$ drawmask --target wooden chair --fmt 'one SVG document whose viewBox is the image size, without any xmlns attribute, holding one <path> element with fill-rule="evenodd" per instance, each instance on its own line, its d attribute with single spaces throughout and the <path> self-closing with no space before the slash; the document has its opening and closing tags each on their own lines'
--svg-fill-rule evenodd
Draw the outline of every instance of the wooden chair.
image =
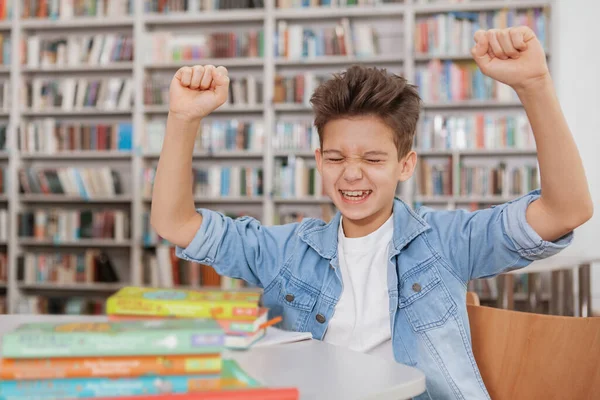
<svg viewBox="0 0 600 400">
<path fill-rule="evenodd" d="M 486 386 L 493 400 L 549 399 L 600 399 L 600 318 L 584 318 L 547 315 L 528 313 L 478 306 L 478 297 L 474 293 L 467 297 L 467 304 L 474 355 Z"/>
<path fill-rule="evenodd" d="M 479 306 L 480 304 L 480 300 L 476 292 L 467 292 L 466 301 L 467 305 L 472 305 Z"/>
</svg>

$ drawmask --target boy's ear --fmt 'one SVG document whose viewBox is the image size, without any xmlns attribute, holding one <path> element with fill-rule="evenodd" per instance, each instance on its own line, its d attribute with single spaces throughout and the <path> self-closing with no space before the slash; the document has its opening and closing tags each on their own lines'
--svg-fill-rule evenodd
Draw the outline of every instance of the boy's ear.
<svg viewBox="0 0 600 400">
<path fill-rule="evenodd" d="M 410 152 L 399 161 L 400 165 L 400 171 L 398 177 L 399 181 L 403 182 L 409 179 L 413 174 L 416 166 L 417 160 L 417 156 L 416 152 L 411 150 Z"/>
<path fill-rule="evenodd" d="M 322 175 L 322 157 L 321 150 L 322 149 L 318 148 L 315 150 L 315 154 L 316 166 L 320 175 Z"/>
</svg>

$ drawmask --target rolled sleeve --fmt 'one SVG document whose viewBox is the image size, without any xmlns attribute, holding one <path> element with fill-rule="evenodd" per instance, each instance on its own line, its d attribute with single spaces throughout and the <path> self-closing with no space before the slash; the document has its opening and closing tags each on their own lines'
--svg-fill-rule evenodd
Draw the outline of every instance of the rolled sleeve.
<svg viewBox="0 0 600 400">
<path fill-rule="evenodd" d="M 210 265 L 214 263 L 217 254 L 218 244 L 226 230 L 226 223 L 223 215 L 217 212 L 205 209 L 199 209 L 196 211 L 202 215 L 202 223 L 191 242 L 184 248 L 176 246 L 176 256 L 182 259 L 194 262 Z"/>
<path fill-rule="evenodd" d="M 540 197 L 541 191 L 538 189 L 512 201 L 506 206 L 506 210 L 503 214 L 503 223 L 508 237 L 510 237 L 520 255 L 525 258 L 533 261 L 543 259 L 555 255 L 567 247 L 572 243 L 574 236 L 574 232 L 570 232 L 562 237 L 555 241 L 549 241 L 543 240 L 527 221 L 526 216 L 526 211 L 529 205 Z"/>
<path fill-rule="evenodd" d="M 298 223 L 266 227 L 254 218 L 246 216 L 234 219 L 219 212 L 206 209 L 196 209 L 202 216 L 202 223 L 191 242 L 185 248 L 177 247 L 175 253 L 177 257 L 190 261 L 212 266 L 219 275 L 242 279 L 251 284 L 265 287 L 274 279 L 283 264 L 284 259 L 293 245 Z"/>
</svg>

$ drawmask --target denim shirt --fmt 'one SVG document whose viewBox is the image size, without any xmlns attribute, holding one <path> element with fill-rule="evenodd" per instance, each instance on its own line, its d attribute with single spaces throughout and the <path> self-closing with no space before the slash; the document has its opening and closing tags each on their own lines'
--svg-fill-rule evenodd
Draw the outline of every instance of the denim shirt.
<svg viewBox="0 0 600 400">
<path fill-rule="evenodd" d="M 397 362 L 416 367 L 425 374 L 427 391 L 417 399 L 490 399 L 473 356 L 466 304 L 467 282 L 472 279 L 492 276 L 528 265 L 532 261 L 554 255 L 571 243 L 573 231 L 555 242 L 544 241 L 526 221 L 526 209 L 541 193 L 537 190 L 506 203 L 486 209 L 469 212 L 461 210 L 441 211 L 423 207 L 415 211 L 398 198 L 394 200 L 393 212 L 394 230 L 387 268 L 390 318 L 394 356 Z M 283 315 L 282 329 L 298 331 L 310 331 L 315 339 L 323 338 L 343 289 L 338 261 L 337 244 L 340 213 L 328 223 L 318 219 L 306 219 L 298 223 L 267 227 L 250 217 L 231 219 L 211 210 L 199 209 L 203 217 L 202 225 L 187 248 L 177 248 L 176 253 L 181 258 L 213 266 L 219 274 L 244 280 L 263 289 L 263 305 L 270 308 L 270 316 Z"/>
</svg>

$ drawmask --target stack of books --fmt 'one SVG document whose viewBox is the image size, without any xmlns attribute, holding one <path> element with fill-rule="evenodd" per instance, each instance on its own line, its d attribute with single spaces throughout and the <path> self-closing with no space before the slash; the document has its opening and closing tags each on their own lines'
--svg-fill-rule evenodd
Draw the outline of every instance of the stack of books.
<svg viewBox="0 0 600 400">
<path fill-rule="evenodd" d="M 258 383 L 247 375 L 234 361 L 221 359 L 225 335 L 220 325 L 213 319 L 162 319 L 158 320 L 61 323 L 33 323 L 25 324 L 3 336 L 0 391 L 0 399 L 34 399 L 99 398 L 103 397 L 124 398 L 128 396 L 217 391 L 259 387 Z"/>
<path fill-rule="evenodd" d="M 237 291 L 217 290 L 195 291 L 191 290 L 130 287 L 125 287 L 107 299 L 106 312 L 112 320 L 159 318 L 189 319 L 194 318 L 210 318 L 215 320 L 223 330 L 225 335 L 224 346 L 228 348 L 243 349 L 247 348 L 264 336 L 266 327 L 277 323 L 281 318 L 268 320 L 268 309 L 259 307 L 260 293 L 253 291 Z"/>
</svg>

